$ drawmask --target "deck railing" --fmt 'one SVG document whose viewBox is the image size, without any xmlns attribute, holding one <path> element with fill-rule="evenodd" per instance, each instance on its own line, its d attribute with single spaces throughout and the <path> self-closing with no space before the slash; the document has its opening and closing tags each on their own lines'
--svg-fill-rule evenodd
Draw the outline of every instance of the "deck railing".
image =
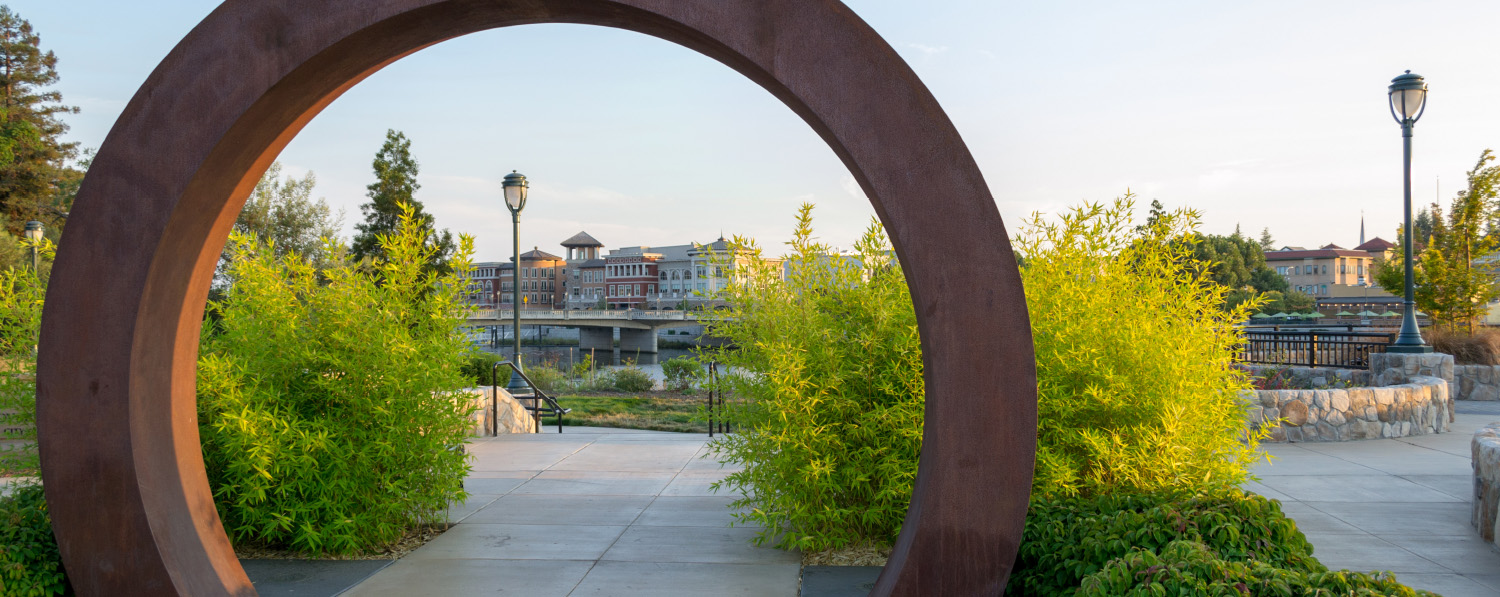
<svg viewBox="0 0 1500 597">
<path fill-rule="evenodd" d="M 1371 354 L 1385 352 L 1386 347 L 1394 340 L 1395 333 L 1383 333 L 1322 331 L 1248 331 L 1244 333 L 1245 343 L 1239 356 L 1240 362 L 1262 364 L 1279 364 L 1291 366 L 1324 367 L 1359 369 L 1368 368 Z"/>
</svg>

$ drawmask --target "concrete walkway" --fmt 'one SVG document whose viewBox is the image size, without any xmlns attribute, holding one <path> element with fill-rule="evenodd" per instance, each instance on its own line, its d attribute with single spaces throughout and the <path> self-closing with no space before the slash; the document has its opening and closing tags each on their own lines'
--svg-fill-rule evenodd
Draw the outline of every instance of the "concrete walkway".
<svg viewBox="0 0 1500 597">
<path fill-rule="evenodd" d="M 466 482 L 473 499 L 449 512 L 455 528 L 349 590 L 346 595 L 460 595 L 492 593 L 527 595 L 798 595 L 799 554 L 749 545 L 755 529 L 730 527 L 729 496 L 714 495 L 707 486 L 729 472 L 703 456 L 707 435 L 567 427 L 566 431 L 477 440 L 470 445 L 476 470 Z M 1274 460 L 1253 471 L 1261 479 L 1246 488 L 1279 501 L 1315 546 L 1315 556 L 1332 569 L 1393 570 L 1404 583 L 1452 597 L 1500 596 L 1500 552 L 1481 541 L 1469 525 L 1472 488 L 1469 441 L 1475 429 L 1500 418 L 1500 404 L 1462 403 L 1451 433 L 1391 440 L 1266 445 Z"/>
<path fill-rule="evenodd" d="M 715 495 L 708 486 L 728 473 L 717 462 L 701 458 L 707 435 L 567 427 L 562 435 L 549 426 L 546 433 L 478 439 L 468 446 L 475 459 L 474 472 L 465 482 L 472 499 L 449 512 L 456 527 L 348 591 L 345 595 L 465 595 L 498 593 L 533 596 L 598 595 L 797 595 L 800 566 L 800 554 L 750 545 L 756 529 L 731 526 L 730 495 Z"/>
<path fill-rule="evenodd" d="M 1261 482 L 1247 484 L 1247 489 L 1282 502 L 1284 512 L 1293 519 L 1315 547 L 1314 555 L 1330 569 L 1391 570 L 1404 584 L 1437 592 L 1447 597 L 1492 597 L 1500 594 L 1500 552 L 1480 540 L 1470 524 L 1473 489 L 1469 442 L 1476 428 L 1500 419 L 1500 405 L 1460 403 L 1451 433 L 1406 438 L 1335 443 L 1268 444 L 1263 448 L 1275 458 L 1253 470 Z"/>
</svg>

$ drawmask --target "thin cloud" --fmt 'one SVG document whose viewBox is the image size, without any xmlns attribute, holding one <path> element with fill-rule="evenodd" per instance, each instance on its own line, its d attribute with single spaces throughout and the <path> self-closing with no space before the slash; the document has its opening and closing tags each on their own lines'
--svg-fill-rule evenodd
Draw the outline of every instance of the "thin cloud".
<svg viewBox="0 0 1500 597">
<path fill-rule="evenodd" d="M 931 56 L 949 51 L 949 46 L 930 46 L 918 43 L 908 43 L 907 46 L 922 52 L 927 55 Z"/>
</svg>

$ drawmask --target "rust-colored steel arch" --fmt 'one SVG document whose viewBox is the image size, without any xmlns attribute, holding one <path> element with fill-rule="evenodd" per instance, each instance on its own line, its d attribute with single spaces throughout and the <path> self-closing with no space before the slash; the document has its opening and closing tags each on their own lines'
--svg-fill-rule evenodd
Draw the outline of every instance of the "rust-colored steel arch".
<svg viewBox="0 0 1500 597">
<path fill-rule="evenodd" d="M 675 42 L 714 58 L 762 85 L 813 127 L 840 157 L 871 199 L 909 275 L 925 356 L 927 393 L 925 440 L 911 509 L 875 594 L 1001 594 L 1020 539 L 1033 467 L 1036 417 L 1034 359 L 1020 278 L 1000 216 L 975 162 L 939 104 L 894 50 L 868 25 L 836 0 L 226 0 L 164 59 L 126 108 L 101 148 L 79 193 L 49 289 L 41 340 L 38 421 L 46 491 L 65 565 L 78 592 L 87 595 L 254 595 L 218 519 L 202 462 L 195 405 L 195 368 L 201 319 L 211 273 L 232 223 L 253 186 L 282 148 L 324 107 L 371 73 L 430 44 L 481 30 L 533 23 L 575 23 L 623 28 Z"/>
</svg>

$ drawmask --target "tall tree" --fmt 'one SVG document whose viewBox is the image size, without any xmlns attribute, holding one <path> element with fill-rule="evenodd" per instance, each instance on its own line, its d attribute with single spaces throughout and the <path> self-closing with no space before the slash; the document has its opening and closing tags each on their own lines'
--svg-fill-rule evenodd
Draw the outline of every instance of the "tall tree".
<svg viewBox="0 0 1500 597">
<path fill-rule="evenodd" d="M 282 165 L 278 161 L 271 166 L 257 185 L 236 221 L 235 227 L 237 231 L 256 234 L 260 239 L 273 242 L 278 257 L 294 252 L 318 262 L 324 250 L 323 238 L 337 240 L 343 219 L 342 211 L 336 217 L 324 198 L 312 199 L 312 192 L 316 185 L 316 175 L 310 171 L 300 179 L 289 175 L 282 179 Z"/>
<path fill-rule="evenodd" d="M 78 108 L 63 105 L 61 93 L 49 88 L 59 80 L 55 53 L 41 51 L 39 37 L 30 24 L 6 6 L 0 5 L 0 209 L 7 221 L 3 224 L 13 233 L 20 234 L 27 220 L 37 219 L 49 224 L 49 228 L 58 229 L 70 208 L 71 194 L 66 187 L 75 182 L 79 174 L 67 163 L 77 156 L 77 143 L 62 143 L 61 136 L 69 129 L 59 116 L 78 112 Z"/>
<path fill-rule="evenodd" d="M 1274 242 L 1275 242 L 1270 232 L 1268 227 L 1264 227 L 1259 239 L 1259 245 L 1263 251 L 1271 251 L 1275 250 Z"/>
<path fill-rule="evenodd" d="M 414 210 L 414 221 L 420 222 L 427 231 L 427 241 L 438 249 L 426 266 L 440 274 L 449 272 L 448 262 L 456 246 L 452 234 L 447 230 L 437 231 L 434 227 L 433 218 L 423 210 L 423 204 L 414 197 L 421 185 L 416 181 L 420 165 L 411 155 L 409 139 L 400 131 L 388 130 L 384 143 L 372 163 L 376 181 L 367 186 L 367 195 L 371 201 L 361 206 L 365 221 L 356 225 L 358 231 L 352 243 L 351 254 L 355 259 L 381 256 L 379 236 L 396 233 L 402 204 L 410 204 Z"/>
<path fill-rule="evenodd" d="M 300 179 L 289 175 L 282 178 L 282 165 L 275 161 L 258 182 L 234 224 L 234 231 L 252 234 L 273 246 L 278 258 L 293 252 L 308 259 L 320 271 L 341 261 L 347 250 L 339 237 L 343 216 L 342 210 L 335 216 L 324 198 L 311 199 L 317 176 L 310 171 Z M 232 282 L 229 276 L 230 247 L 226 247 L 219 260 L 211 292 L 216 300 L 221 299 Z M 325 244 L 324 239 L 332 240 L 332 244 Z"/>
</svg>

